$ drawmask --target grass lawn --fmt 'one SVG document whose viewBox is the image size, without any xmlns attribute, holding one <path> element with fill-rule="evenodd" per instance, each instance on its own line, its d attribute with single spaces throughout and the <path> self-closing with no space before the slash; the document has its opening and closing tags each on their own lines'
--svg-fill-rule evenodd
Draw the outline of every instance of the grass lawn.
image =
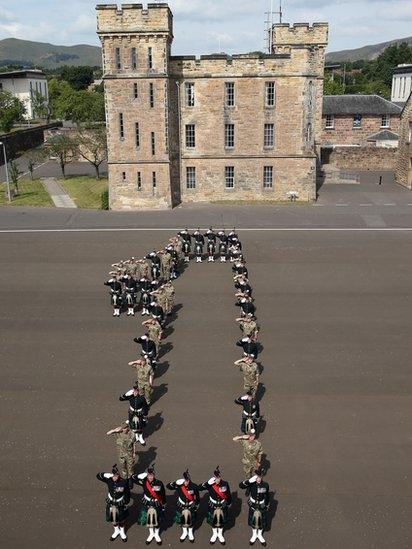
<svg viewBox="0 0 412 549">
<path fill-rule="evenodd" d="M 49 195 L 43 186 L 40 180 L 33 180 L 26 178 L 19 179 L 19 194 L 12 198 L 11 205 L 20 206 L 54 206 L 54 205 Z M 8 204 L 6 193 L 6 183 L 0 183 L 0 205 Z"/>
<path fill-rule="evenodd" d="M 89 176 L 70 176 L 66 179 L 59 179 L 58 182 L 66 191 L 68 193 L 79 208 L 101 209 L 102 204 L 101 200 L 102 194 L 108 187 L 108 179 L 106 178 L 97 179 Z"/>
</svg>

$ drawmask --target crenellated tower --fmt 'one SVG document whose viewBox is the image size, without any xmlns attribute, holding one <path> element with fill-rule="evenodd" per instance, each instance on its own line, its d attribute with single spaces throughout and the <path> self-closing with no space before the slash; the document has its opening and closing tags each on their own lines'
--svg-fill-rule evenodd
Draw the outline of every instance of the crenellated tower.
<svg viewBox="0 0 412 549">
<path fill-rule="evenodd" d="M 97 5 L 97 30 L 102 46 L 108 144 L 109 197 L 110 208 L 115 210 L 163 208 L 172 207 L 175 195 L 179 191 L 172 188 L 169 147 L 169 102 L 169 65 L 173 31 L 172 13 L 166 3 L 150 3 L 145 10 L 142 4 Z"/>
</svg>

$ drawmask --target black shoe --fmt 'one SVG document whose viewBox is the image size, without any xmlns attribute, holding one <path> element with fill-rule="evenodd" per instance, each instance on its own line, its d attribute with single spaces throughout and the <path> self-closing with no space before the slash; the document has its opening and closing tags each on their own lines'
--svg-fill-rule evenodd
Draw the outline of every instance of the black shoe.
<svg viewBox="0 0 412 549">
<path fill-rule="evenodd" d="M 124 543 L 126 543 L 128 541 L 127 536 L 125 539 L 121 538 Z"/>
<path fill-rule="evenodd" d="M 132 340 L 136 343 L 138 343 L 138 339 L 136 337 Z"/>
</svg>

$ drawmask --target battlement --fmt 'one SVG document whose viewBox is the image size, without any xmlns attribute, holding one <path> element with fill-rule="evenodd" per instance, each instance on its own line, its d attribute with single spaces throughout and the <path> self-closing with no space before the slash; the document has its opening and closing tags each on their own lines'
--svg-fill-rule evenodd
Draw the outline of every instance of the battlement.
<svg viewBox="0 0 412 549">
<path fill-rule="evenodd" d="M 316 22 L 311 25 L 308 23 L 296 23 L 292 25 L 285 23 L 274 24 L 272 28 L 273 47 L 282 46 L 307 45 L 313 45 L 326 46 L 328 42 L 328 23 L 322 22 Z"/>
<path fill-rule="evenodd" d="M 118 6 L 117 4 L 100 4 L 96 6 L 97 16 L 97 34 L 124 33 L 166 33 L 172 36 L 173 30 L 173 15 L 167 3 L 149 3 L 146 8 L 141 4 L 122 4 Z"/>
</svg>

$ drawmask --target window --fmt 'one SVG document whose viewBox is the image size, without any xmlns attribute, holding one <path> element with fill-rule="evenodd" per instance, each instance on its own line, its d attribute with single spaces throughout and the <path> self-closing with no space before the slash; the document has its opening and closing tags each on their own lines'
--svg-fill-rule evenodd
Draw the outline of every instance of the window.
<svg viewBox="0 0 412 549">
<path fill-rule="evenodd" d="M 226 166 L 225 169 L 225 187 L 228 188 L 233 188 L 234 186 L 234 167 L 232 166 Z"/>
<path fill-rule="evenodd" d="M 225 85 L 225 106 L 227 107 L 231 107 L 235 106 L 235 84 L 232 82 L 226 82 Z"/>
<path fill-rule="evenodd" d="M 362 116 L 360 115 L 354 115 L 353 120 L 353 128 L 361 128 L 362 124 Z"/>
<path fill-rule="evenodd" d="M 325 129 L 334 129 L 334 115 L 326 115 L 325 122 Z"/>
<path fill-rule="evenodd" d="M 138 99 L 138 85 L 139 84 L 135 83 L 133 85 L 133 95 L 134 99 Z"/>
<path fill-rule="evenodd" d="M 263 188 L 265 189 L 274 187 L 273 186 L 273 166 L 264 166 L 263 175 Z"/>
<path fill-rule="evenodd" d="M 149 85 L 149 97 L 150 107 L 153 108 L 154 106 L 154 85 L 155 84 L 151 83 Z"/>
<path fill-rule="evenodd" d="M 135 129 L 136 147 L 139 148 L 140 146 L 140 135 L 139 124 L 137 121 L 135 124 Z"/>
<path fill-rule="evenodd" d="M 194 87 L 194 83 L 185 83 L 186 104 L 187 107 L 194 107 L 195 103 Z"/>
<path fill-rule="evenodd" d="M 115 50 L 115 61 L 116 67 L 117 69 L 121 69 L 121 62 L 120 47 L 116 47 Z"/>
<path fill-rule="evenodd" d="M 381 128 L 390 128 L 390 116 L 388 115 L 382 115 L 381 122 Z"/>
<path fill-rule="evenodd" d="M 153 190 L 155 190 L 157 185 L 156 174 L 156 172 L 152 172 L 152 184 Z"/>
<path fill-rule="evenodd" d="M 0 90 L 3 90 L 3 83 L 0 82 Z"/>
<path fill-rule="evenodd" d="M 273 148 L 274 146 L 274 124 L 272 123 L 266 123 L 264 126 L 264 147 L 267 148 Z"/>
<path fill-rule="evenodd" d="M 156 154 L 155 137 L 155 133 L 153 132 L 151 132 L 151 145 L 152 155 L 154 156 Z"/>
<path fill-rule="evenodd" d="M 122 179 L 125 180 L 126 180 L 126 172 L 123 171 L 122 174 Z"/>
<path fill-rule="evenodd" d="M 142 184 L 141 173 L 139 170 L 137 173 L 137 189 L 139 192 L 142 188 Z"/>
<path fill-rule="evenodd" d="M 136 49 L 134 46 L 131 50 L 131 66 L 133 70 L 136 70 L 137 68 L 137 56 Z"/>
<path fill-rule="evenodd" d="M 195 125 L 193 124 L 189 124 L 187 125 L 186 126 L 186 147 L 189 148 L 195 148 Z"/>
<path fill-rule="evenodd" d="M 196 186 L 196 174 L 195 167 L 186 167 L 186 185 L 188 189 L 194 189 Z"/>
<path fill-rule="evenodd" d="M 225 148 L 234 148 L 234 124 L 225 124 Z"/>
<path fill-rule="evenodd" d="M 124 139 L 124 120 L 123 113 L 119 113 L 119 133 L 120 139 Z"/>
<path fill-rule="evenodd" d="M 152 51 L 152 47 L 149 47 L 148 50 L 148 68 L 151 69 L 153 68 L 153 60 Z"/>
<path fill-rule="evenodd" d="M 265 85 L 265 103 L 266 107 L 273 107 L 275 104 L 275 83 L 273 82 L 266 82 Z"/>
</svg>

